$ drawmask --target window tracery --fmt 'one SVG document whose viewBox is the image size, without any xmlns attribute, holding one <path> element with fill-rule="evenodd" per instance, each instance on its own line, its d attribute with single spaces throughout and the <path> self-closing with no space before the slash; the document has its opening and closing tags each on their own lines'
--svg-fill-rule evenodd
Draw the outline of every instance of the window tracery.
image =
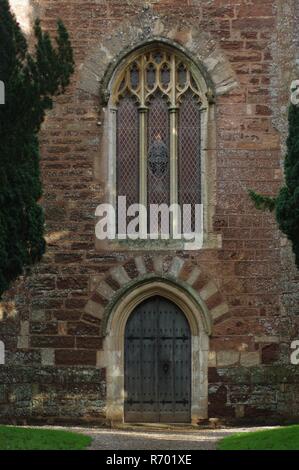
<svg viewBox="0 0 299 470">
<path fill-rule="evenodd" d="M 116 75 L 112 95 L 112 106 L 116 114 L 116 192 L 118 196 L 126 196 L 127 204 L 140 203 L 147 207 L 151 204 L 200 204 L 202 199 L 201 137 L 202 111 L 206 109 L 207 102 L 189 62 L 182 55 L 171 49 L 159 45 L 135 54 Z M 194 229 L 194 217 L 190 215 L 190 223 Z M 179 224 L 175 216 L 172 223 Z"/>
</svg>

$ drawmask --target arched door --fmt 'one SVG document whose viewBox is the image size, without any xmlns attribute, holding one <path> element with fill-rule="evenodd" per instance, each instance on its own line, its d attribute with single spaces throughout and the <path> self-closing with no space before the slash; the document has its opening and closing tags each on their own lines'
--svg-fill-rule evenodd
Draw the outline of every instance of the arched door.
<svg viewBox="0 0 299 470">
<path fill-rule="evenodd" d="M 190 422 L 191 418 L 191 337 L 189 324 L 184 314 L 175 304 L 160 296 L 155 296 L 139 304 L 129 317 L 126 327 L 125 340 L 125 422 Z"/>
</svg>

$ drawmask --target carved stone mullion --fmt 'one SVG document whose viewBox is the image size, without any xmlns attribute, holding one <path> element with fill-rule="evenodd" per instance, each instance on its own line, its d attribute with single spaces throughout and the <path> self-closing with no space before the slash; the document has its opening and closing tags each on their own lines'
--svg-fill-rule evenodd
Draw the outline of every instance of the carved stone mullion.
<svg viewBox="0 0 299 470">
<path fill-rule="evenodd" d="M 169 111 L 170 113 L 170 204 L 173 205 L 173 204 L 178 205 L 178 137 L 178 107 L 171 107 Z M 171 225 L 173 234 L 178 233 L 179 225 L 179 215 L 177 209 L 172 215 Z"/>
</svg>

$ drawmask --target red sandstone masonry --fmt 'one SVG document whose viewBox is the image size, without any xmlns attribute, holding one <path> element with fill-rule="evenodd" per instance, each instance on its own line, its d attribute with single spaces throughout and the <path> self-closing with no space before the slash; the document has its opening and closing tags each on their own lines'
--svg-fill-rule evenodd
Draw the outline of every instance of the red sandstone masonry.
<svg viewBox="0 0 299 470">
<path fill-rule="evenodd" d="M 72 365 L 87 365 L 96 366 L 96 350 L 56 350 L 55 355 L 55 361 L 57 365 L 65 365 L 63 366 Z"/>
<path fill-rule="evenodd" d="M 267 365 L 277 360 L 277 345 L 261 345 L 256 337 L 276 333 L 275 315 L 281 289 L 280 237 L 271 217 L 258 214 L 247 196 L 246 189 L 251 188 L 274 195 L 281 183 L 280 162 L 281 155 L 280 138 L 272 122 L 274 112 L 269 91 L 272 82 L 271 71 L 275 58 L 271 58 L 272 34 L 276 27 L 272 0 L 255 0 L 251 3 L 240 0 L 197 2 L 177 0 L 153 1 L 154 11 L 158 14 L 167 14 L 169 22 L 179 21 L 181 30 L 176 33 L 178 41 L 185 42 L 188 31 L 187 25 L 195 16 L 198 29 L 207 32 L 230 61 L 240 86 L 225 95 L 217 97 L 216 108 L 217 145 L 216 158 L 217 173 L 214 230 L 223 240 L 222 249 L 183 254 L 186 260 L 179 276 L 183 283 L 187 281 L 194 267 L 198 266 L 202 272 L 192 286 L 198 293 L 211 280 L 219 290 L 205 301 L 210 311 L 225 301 L 229 311 L 215 321 L 210 351 L 232 350 L 239 351 L 245 343 L 249 352 L 261 351 L 262 361 Z M 56 17 L 61 17 L 70 31 L 76 62 L 76 71 L 66 95 L 58 98 L 54 108 L 47 116 L 41 137 L 42 171 L 44 186 L 43 204 L 46 212 L 48 251 L 35 276 L 24 289 L 29 292 L 29 311 L 25 313 L 24 303 L 15 308 L 30 319 L 29 347 L 34 350 L 55 349 L 55 364 L 60 365 L 96 366 L 96 351 L 101 349 L 101 320 L 83 311 L 89 299 L 105 308 L 108 301 L 100 293 L 90 291 L 91 282 L 99 275 L 116 292 L 121 286 L 109 273 L 112 268 L 123 266 L 131 280 L 137 279 L 137 268 L 131 254 L 99 252 L 94 249 L 94 210 L 104 197 L 104 182 L 94 180 L 94 163 L 101 158 L 101 130 L 97 123 L 99 119 L 99 98 L 78 90 L 80 68 L 94 47 L 118 29 L 125 18 L 132 22 L 141 11 L 141 2 L 64 0 L 40 0 L 42 25 L 54 34 Z M 212 401 L 212 409 L 217 411 L 217 402 L 226 404 L 228 393 L 221 384 Z M 143 258 L 147 273 L 155 273 L 152 252 Z M 57 321 L 65 323 L 67 335 L 58 335 Z M 224 382 L 226 377 L 214 377 L 211 371 L 210 380 Z M 165 261 L 165 273 L 171 265 L 172 254 Z M 34 315 L 43 315 L 46 320 L 34 321 Z M 234 413 L 233 407 L 228 406 L 227 414 Z M 262 316 L 265 320 L 264 325 L 259 321 Z"/>
</svg>

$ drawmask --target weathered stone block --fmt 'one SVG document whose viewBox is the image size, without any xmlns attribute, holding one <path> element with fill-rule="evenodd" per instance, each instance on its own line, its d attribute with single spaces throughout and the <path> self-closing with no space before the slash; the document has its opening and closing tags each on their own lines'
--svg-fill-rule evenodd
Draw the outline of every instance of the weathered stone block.
<svg viewBox="0 0 299 470">
<path fill-rule="evenodd" d="M 42 349 L 41 352 L 41 357 L 42 365 L 45 366 L 54 366 L 55 360 L 55 353 L 54 349 L 50 349 L 48 348 L 46 349 Z"/>
<path fill-rule="evenodd" d="M 259 365 L 261 361 L 259 352 L 241 352 L 241 357 L 240 362 L 242 366 L 247 367 L 251 367 Z"/>
<path fill-rule="evenodd" d="M 239 362 L 240 354 L 238 351 L 218 351 L 217 354 L 217 367 L 225 367 L 237 364 Z"/>
<path fill-rule="evenodd" d="M 17 344 L 17 348 L 20 349 L 28 349 L 29 347 L 29 336 L 19 336 L 18 339 Z"/>
</svg>

